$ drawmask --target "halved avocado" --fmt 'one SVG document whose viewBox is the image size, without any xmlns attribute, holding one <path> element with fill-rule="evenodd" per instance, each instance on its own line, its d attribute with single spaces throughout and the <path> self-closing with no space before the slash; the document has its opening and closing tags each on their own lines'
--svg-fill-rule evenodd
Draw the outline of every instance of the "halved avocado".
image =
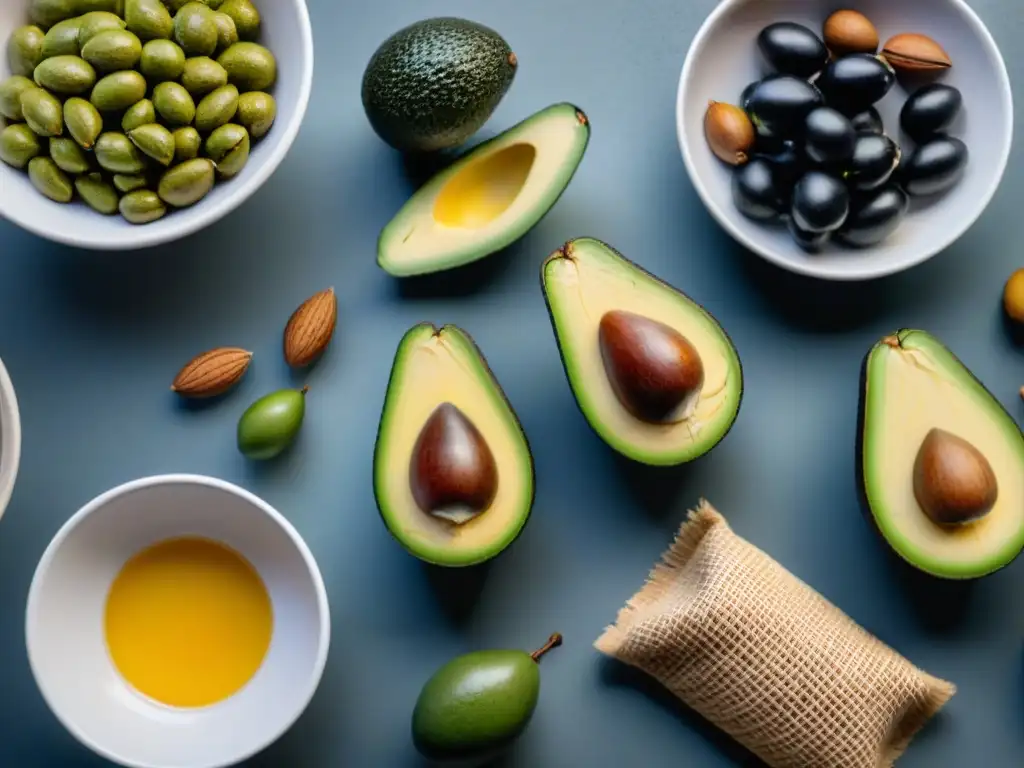
<svg viewBox="0 0 1024 768">
<path fill-rule="evenodd" d="M 437 272 L 479 260 L 512 244 L 535 226 L 557 201 L 571 181 L 589 143 L 590 129 L 588 117 L 573 104 L 561 103 L 546 108 L 477 147 L 431 179 L 410 198 L 381 233 L 378 243 L 378 264 L 391 275 L 401 277 Z"/>
<path fill-rule="evenodd" d="M 376 442 L 374 457 L 374 490 L 379 511 L 392 536 L 414 556 L 437 565 L 456 567 L 478 564 L 499 554 L 516 539 L 529 519 L 535 493 L 534 464 L 528 441 L 512 408 L 478 347 L 467 333 L 450 324 L 438 329 L 427 322 L 412 327 L 401 340 L 394 360 Z"/>
<path fill-rule="evenodd" d="M 863 361 L 858 440 L 858 474 L 866 505 L 880 534 L 900 557 L 921 571 L 946 579 L 976 579 L 1008 565 L 1024 548 L 1024 436 L 1012 417 L 960 360 L 935 337 L 922 330 L 902 330 L 875 343 Z M 933 509 L 936 494 L 948 503 L 942 511 L 962 513 L 963 520 L 941 519 Z"/>
<path fill-rule="evenodd" d="M 692 299 L 630 261 L 606 244 L 590 237 L 571 240 L 542 264 L 542 285 L 565 371 L 578 405 L 592 428 L 614 449 L 634 461 L 651 465 L 677 465 L 706 454 L 722 440 L 737 418 L 743 394 L 743 374 L 740 360 L 731 340 L 715 319 Z"/>
</svg>

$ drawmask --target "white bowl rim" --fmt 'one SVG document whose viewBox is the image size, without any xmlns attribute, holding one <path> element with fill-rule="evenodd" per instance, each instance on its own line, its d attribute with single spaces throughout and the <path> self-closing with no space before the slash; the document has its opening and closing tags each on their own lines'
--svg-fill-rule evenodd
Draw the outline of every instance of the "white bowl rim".
<svg viewBox="0 0 1024 768">
<path fill-rule="evenodd" d="M 0 359 L 0 441 L 0 514 L 0 518 L 4 515 L 13 493 L 19 471 L 22 439 L 19 407 L 13 383 L 5 366 Z"/>
<path fill-rule="evenodd" d="M 712 198 L 699 174 L 686 142 L 683 109 L 686 88 L 695 66 L 698 44 L 726 13 L 734 7 L 751 0 L 722 0 L 705 20 L 690 43 L 678 83 L 676 106 L 677 140 L 692 184 L 705 206 L 720 225 L 738 242 L 771 263 L 797 274 L 835 281 L 855 281 L 876 279 L 908 270 L 929 260 L 959 240 L 982 215 L 1001 184 L 1012 150 L 1014 121 L 1012 87 L 1005 61 L 995 40 L 985 24 L 965 0 L 945 0 L 962 12 L 995 60 L 997 78 L 1007 117 L 1003 129 L 1008 138 L 1001 151 L 996 170 L 988 187 L 983 195 L 978 197 L 970 215 L 963 217 L 961 224 L 951 230 L 948 238 L 940 245 L 924 249 L 912 258 L 895 259 L 880 263 L 875 267 L 868 266 L 858 271 L 835 273 L 811 260 L 799 262 L 779 256 L 749 237 L 733 224 L 723 210 Z"/>
<path fill-rule="evenodd" d="M 298 102 L 288 121 L 282 128 L 282 139 L 247 181 L 222 199 L 194 209 L 194 215 L 184 217 L 180 226 L 158 233 L 139 226 L 135 237 L 108 242 L 94 237 L 81 237 L 72 229 L 38 227 L 27 217 L 21 216 L 17 210 L 1 213 L 0 217 L 39 237 L 62 244 L 92 250 L 115 251 L 134 251 L 177 241 L 204 229 L 237 209 L 262 187 L 287 156 L 304 121 L 312 91 L 314 63 L 314 47 L 312 29 L 306 0 L 290 0 L 294 6 L 301 35 L 302 67 L 300 78 Z M 287 0 L 273 0 L 280 3 Z"/>
<path fill-rule="evenodd" d="M 293 525 L 269 503 L 238 485 L 210 476 L 182 473 L 173 473 L 140 478 L 124 483 L 100 494 L 82 507 L 65 522 L 54 536 L 39 561 L 30 586 L 26 608 L 25 635 L 29 664 L 38 689 L 51 712 L 74 737 L 101 757 L 128 768 L 166 768 L 155 764 L 127 760 L 90 739 L 56 709 L 40 681 L 33 650 L 36 645 L 32 637 L 42 580 L 59 550 L 74 531 L 87 517 L 116 498 L 141 490 L 162 485 L 199 485 L 223 491 L 237 496 L 263 512 L 285 532 L 306 564 L 317 598 L 317 607 L 322 619 L 318 641 L 318 655 L 300 706 L 283 721 L 280 728 L 266 736 L 253 748 L 236 756 L 231 763 L 223 763 L 219 766 L 207 765 L 203 768 L 225 768 L 251 758 L 269 747 L 287 733 L 304 712 L 319 687 L 328 659 L 331 635 L 330 610 L 326 587 L 318 565 L 310 549 Z"/>
</svg>

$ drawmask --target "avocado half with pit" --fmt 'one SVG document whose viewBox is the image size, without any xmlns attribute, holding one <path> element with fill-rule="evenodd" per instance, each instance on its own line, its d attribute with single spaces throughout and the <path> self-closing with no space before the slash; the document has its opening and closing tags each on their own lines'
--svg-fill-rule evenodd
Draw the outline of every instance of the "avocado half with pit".
<svg viewBox="0 0 1024 768">
<path fill-rule="evenodd" d="M 863 361 L 858 440 L 858 472 L 864 500 L 877 530 L 899 556 L 921 571 L 946 579 L 976 579 L 1010 564 L 1024 548 L 1024 436 L 1012 417 L 961 361 L 934 336 L 922 330 L 902 330 L 875 343 Z"/>
<path fill-rule="evenodd" d="M 476 261 L 507 247 L 531 230 L 556 203 L 576 172 L 589 143 L 590 129 L 588 117 L 576 106 L 562 102 L 546 108 L 499 135 L 474 148 L 419 189 L 383 229 L 378 241 L 378 265 L 392 276 L 404 277 L 441 271 Z"/>
<path fill-rule="evenodd" d="M 726 435 L 738 416 L 743 394 L 743 373 L 740 359 L 728 335 L 710 313 L 685 294 L 642 269 L 608 245 L 591 237 L 572 240 L 545 260 L 542 269 L 542 287 L 568 380 L 579 407 L 590 425 L 609 446 L 632 460 L 649 465 L 678 465 L 708 454 Z"/>
<path fill-rule="evenodd" d="M 412 327 L 401 340 L 393 363 L 374 452 L 374 493 L 380 513 L 392 536 L 417 558 L 436 565 L 456 567 L 475 565 L 497 556 L 516 539 L 528 521 L 535 494 L 534 464 L 528 441 L 513 410 L 479 348 L 467 333 L 451 324 L 439 328 L 425 322 Z"/>
</svg>

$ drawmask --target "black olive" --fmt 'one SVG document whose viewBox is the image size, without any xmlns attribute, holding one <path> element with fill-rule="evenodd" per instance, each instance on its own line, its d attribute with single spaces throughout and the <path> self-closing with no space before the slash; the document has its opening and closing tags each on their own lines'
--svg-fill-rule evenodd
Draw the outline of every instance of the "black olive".
<svg viewBox="0 0 1024 768">
<path fill-rule="evenodd" d="M 758 36 L 757 43 L 760 50 L 769 64 L 778 72 L 804 78 L 808 78 L 822 69 L 828 60 L 829 54 L 824 42 L 807 27 L 791 22 L 778 22 L 765 27 Z"/>
<path fill-rule="evenodd" d="M 888 181 L 900 163 L 901 149 L 889 136 L 871 133 L 861 133 L 857 135 L 852 159 L 845 166 L 844 177 L 852 188 L 859 190 L 869 190 L 877 188 Z"/>
<path fill-rule="evenodd" d="M 746 109 L 746 104 L 754 90 L 758 85 L 760 81 L 754 81 L 747 85 L 742 92 L 738 103 L 742 108 Z"/>
<path fill-rule="evenodd" d="M 837 178 L 821 171 L 812 170 L 805 174 L 796 184 L 792 197 L 791 214 L 796 226 L 805 232 L 818 233 L 837 230 L 843 224 L 849 212 L 850 194 L 846 186 Z"/>
<path fill-rule="evenodd" d="M 855 115 L 850 118 L 852 125 L 857 132 L 884 133 L 884 123 L 882 118 L 878 111 L 873 106 L 866 110 Z"/>
<path fill-rule="evenodd" d="M 815 86 L 802 79 L 787 75 L 771 75 L 760 81 L 747 98 L 744 106 L 759 134 L 764 137 L 781 139 L 794 137 L 801 131 L 807 114 L 814 108 L 823 103 L 822 95 Z"/>
<path fill-rule="evenodd" d="M 952 86 L 941 84 L 930 84 L 916 91 L 905 101 L 900 114 L 900 126 L 905 133 L 919 143 L 924 141 L 930 136 L 948 128 L 960 111 L 963 99 L 960 91 Z"/>
<path fill-rule="evenodd" d="M 857 136 L 849 119 L 834 109 L 827 107 L 817 107 L 808 114 L 805 122 L 804 141 L 804 149 L 808 157 L 816 163 L 825 164 L 843 163 L 852 157 Z"/>
<path fill-rule="evenodd" d="M 832 231 L 818 232 L 808 232 L 800 228 L 795 222 L 793 218 L 789 218 L 788 222 L 789 230 L 794 240 L 800 247 L 809 252 L 818 252 L 828 243 L 832 235 Z"/>
<path fill-rule="evenodd" d="M 910 201 L 908 196 L 897 184 L 889 184 L 867 195 L 857 197 L 854 201 L 849 216 L 837 235 L 843 242 L 860 247 L 874 246 L 887 238 L 898 228 L 909 208 Z"/>
<path fill-rule="evenodd" d="M 807 171 L 807 159 L 793 140 L 785 140 L 777 147 L 773 147 L 764 151 L 758 151 L 753 156 L 762 159 L 771 166 L 777 185 L 783 189 L 791 189 L 795 182 Z"/>
<path fill-rule="evenodd" d="M 856 53 L 843 56 L 831 62 L 822 72 L 815 84 L 824 96 L 829 105 L 848 115 L 854 115 L 867 109 L 884 97 L 895 84 L 895 72 L 889 64 L 874 54 Z"/>
<path fill-rule="evenodd" d="M 962 176 L 969 158 L 968 148 L 960 139 L 939 134 L 920 146 L 901 162 L 899 172 L 900 181 L 905 190 L 912 196 L 924 196 L 937 194 L 946 191 L 955 185 Z"/>
<path fill-rule="evenodd" d="M 781 215 L 783 208 L 783 199 L 776 185 L 771 166 L 762 158 L 753 158 L 746 163 L 736 167 L 733 173 L 732 184 L 732 192 L 734 203 L 739 211 L 747 217 L 757 220 L 771 220 Z"/>
</svg>

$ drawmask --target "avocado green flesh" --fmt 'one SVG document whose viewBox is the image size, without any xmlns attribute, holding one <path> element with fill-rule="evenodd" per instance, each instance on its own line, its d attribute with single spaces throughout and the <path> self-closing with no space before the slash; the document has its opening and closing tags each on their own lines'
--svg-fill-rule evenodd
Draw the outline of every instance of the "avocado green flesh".
<svg viewBox="0 0 1024 768">
<path fill-rule="evenodd" d="M 399 277 L 435 272 L 479 260 L 513 243 L 533 228 L 556 202 L 570 182 L 580 164 L 589 141 L 589 120 L 576 106 L 564 103 L 546 108 L 494 138 L 476 147 L 419 189 L 383 230 L 378 241 L 378 263 L 386 272 Z"/>
<path fill-rule="evenodd" d="M 426 562 L 453 567 L 477 564 L 497 555 L 516 539 L 528 520 L 534 497 L 534 466 L 527 440 L 497 381 L 471 338 L 455 326 L 445 326 L 439 330 L 427 323 L 414 326 L 403 338 L 397 350 L 386 395 L 374 455 L 374 490 L 380 513 L 391 534 L 410 552 Z M 497 492 L 489 508 L 458 526 L 422 511 L 414 499 L 410 484 L 410 464 L 418 435 L 436 407 L 445 402 L 453 404 L 478 428 L 494 457 L 498 473 Z"/>
<path fill-rule="evenodd" d="M 524 651 L 490 650 L 470 653 L 453 660 L 437 671 L 424 687 L 414 709 L 412 725 L 414 745 L 423 755 L 433 760 L 450 761 L 486 760 L 494 757 L 510 745 L 527 727 L 538 702 L 540 686 L 539 665 Z"/>
<path fill-rule="evenodd" d="M 588 237 L 569 242 L 564 250 L 552 255 L 543 265 L 542 284 L 569 383 L 580 408 L 592 428 L 613 448 L 633 460 L 652 465 L 673 465 L 690 461 L 710 451 L 727 434 L 738 414 L 744 389 L 741 362 L 730 340 L 714 318 L 685 295 L 641 269 L 606 244 Z M 628 311 L 663 323 L 681 333 L 697 350 L 705 369 L 704 381 L 694 408 L 687 418 L 670 424 L 652 424 L 641 421 L 628 412 L 615 395 L 605 370 L 599 343 L 599 325 L 604 313 L 615 310 Z"/>
<path fill-rule="evenodd" d="M 915 567 L 937 576 L 954 579 L 977 578 L 1007 565 L 1024 549 L 1024 436 L 1012 418 L 974 376 L 943 344 L 924 331 L 908 330 L 875 345 L 866 362 L 864 386 L 862 464 L 864 490 L 871 513 L 880 532 L 897 553 Z M 913 491 L 913 468 L 917 453 L 929 429 L 939 428 L 967 440 L 986 457 L 996 476 L 999 496 L 989 514 L 972 523 L 957 527 L 936 525 L 921 510 Z"/>
</svg>

